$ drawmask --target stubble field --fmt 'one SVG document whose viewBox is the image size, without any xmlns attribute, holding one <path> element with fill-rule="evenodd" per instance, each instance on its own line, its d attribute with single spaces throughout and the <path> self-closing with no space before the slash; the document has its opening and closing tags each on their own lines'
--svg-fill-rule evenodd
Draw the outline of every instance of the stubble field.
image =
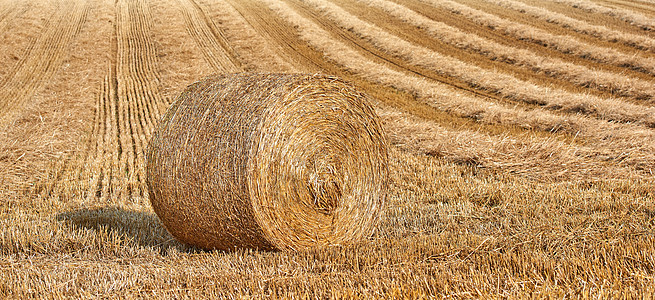
<svg viewBox="0 0 655 300">
<path fill-rule="evenodd" d="M 0 297 L 48 296 L 55 297 L 293 297 L 297 298 L 556 297 L 653 297 L 655 290 L 655 2 L 649 0 L 557 0 L 545 1 L 521 0 L 79 0 L 0 0 Z M 368 239 L 357 245 L 297 253 L 251 251 L 209 252 L 182 246 L 167 233 L 150 207 L 145 181 L 144 150 L 160 116 L 185 86 L 209 74 L 235 72 L 302 72 L 338 75 L 372 96 L 390 141 L 390 191 L 382 222 Z"/>
</svg>

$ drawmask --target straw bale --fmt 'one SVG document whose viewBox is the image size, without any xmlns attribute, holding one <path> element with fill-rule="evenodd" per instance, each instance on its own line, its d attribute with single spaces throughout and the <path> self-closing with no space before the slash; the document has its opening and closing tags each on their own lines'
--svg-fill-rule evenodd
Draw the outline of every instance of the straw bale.
<svg viewBox="0 0 655 300">
<path fill-rule="evenodd" d="M 190 85 L 171 106 L 162 119 L 147 149 L 147 180 L 150 200 L 155 212 L 172 235 L 182 242 L 202 248 L 229 250 L 237 248 L 300 250 L 328 245 L 346 245 L 357 241 L 371 234 L 384 206 L 388 173 L 388 145 L 379 119 L 375 114 L 367 97 L 342 80 L 327 75 L 239 73 L 213 76 Z"/>
</svg>

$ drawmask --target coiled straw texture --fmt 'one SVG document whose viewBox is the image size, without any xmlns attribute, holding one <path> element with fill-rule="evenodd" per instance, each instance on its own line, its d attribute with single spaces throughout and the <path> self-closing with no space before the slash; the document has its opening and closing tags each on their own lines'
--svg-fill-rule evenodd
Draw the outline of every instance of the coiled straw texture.
<svg viewBox="0 0 655 300">
<path fill-rule="evenodd" d="M 147 152 L 147 180 L 151 204 L 168 231 L 181 242 L 207 249 L 231 250 L 241 248 L 300 250 L 330 245 L 343 245 L 356 242 L 371 234 L 384 206 L 388 173 L 388 147 L 379 118 L 375 114 L 367 97 L 342 80 L 327 75 L 283 74 L 256 74 L 242 73 L 210 77 L 189 86 L 164 115 L 149 145 Z"/>
</svg>

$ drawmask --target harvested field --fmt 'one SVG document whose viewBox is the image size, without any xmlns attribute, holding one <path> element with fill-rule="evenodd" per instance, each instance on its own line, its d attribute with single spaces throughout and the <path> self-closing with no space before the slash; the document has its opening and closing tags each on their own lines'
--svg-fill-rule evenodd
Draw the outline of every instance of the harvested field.
<svg viewBox="0 0 655 300">
<path fill-rule="evenodd" d="M 0 1 L 0 162 L 0 297 L 231 297 L 362 298 L 491 297 L 653 297 L 655 287 L 655 2 L 612 0 L 445 0 L 84 0 Z M 359 244 L 296 252 L 247 250 L 206 251 L 180 244 L 166 230 L 151 208 L 146 180 L 146 147 L 162 115 L 184 88 L 207 75 L 241 72 L 318 73 L 342 78 L 370 96 L 390 144 L 388 197 L 378 227 Z"/>
</svg>

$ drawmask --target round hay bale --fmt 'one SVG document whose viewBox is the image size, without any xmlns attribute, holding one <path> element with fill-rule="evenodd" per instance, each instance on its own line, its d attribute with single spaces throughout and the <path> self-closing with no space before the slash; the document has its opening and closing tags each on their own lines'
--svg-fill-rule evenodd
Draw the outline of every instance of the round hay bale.
<svg viewBox="0 0 655 300">
<path fill-rule="evenodd" d="M 152 207 L 168 231 L 181 242 L 203 248 L 228 250 L 239 248 L 298 250 L 329 245 L 343 245 L 356 242 L 372 232 L 384 206 L 388 173 L 388 147 L 381 123 L 365 95 L 356 91 L 350 84 L 332 76 L 299 74 L 244 74 L 212 76 L 189 86 L 176 100 L 162 118 L 147 150 L 147 181 Z"/>
</svg>

